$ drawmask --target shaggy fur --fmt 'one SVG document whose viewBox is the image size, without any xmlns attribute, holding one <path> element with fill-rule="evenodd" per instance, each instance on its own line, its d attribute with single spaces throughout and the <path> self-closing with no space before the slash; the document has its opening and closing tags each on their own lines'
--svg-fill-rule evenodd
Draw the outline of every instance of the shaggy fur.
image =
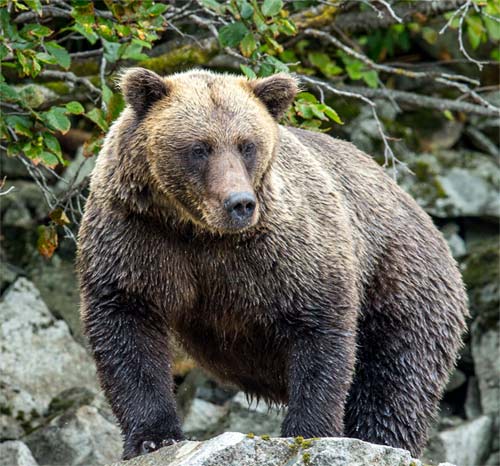
<svg viewBox="0 0 500 466">
<path fill-rule="evenodd" d="M 460 275 L 446 244 L 428 216 L 370 158 L 349 143 L 320 134 L 279 126 L 276 122 L 292 101 L 298 87 L 292 78 L 283 74 L 252 82 L 240 77 L 197 71 L 161 78 L 147 70 L 131 69 L 122 78 L 122 88 L 129 106 L 108 133 L 92 177 L 91 190 L 80 232 L 78 268 L 80 273 L 83 323 L 94 354 L 102 385 L 123 430 L 125 459 L 160 446 L 162 441 L 183 438 L 173 396 L 169 341 L 174 335 L 197 361 L 219 379 L 272 402 L 287 403 L 288 411 L 282 427 L 283 436 L 348 436 L 410 450 L 416 456 L 422 451 L 428 427 L 460 346 L 467 306 Z M 247 191 L 256 197 L 256 210 L 244 225 L 232 225 L 223 204 L 229 193 Z"/>
</svg>

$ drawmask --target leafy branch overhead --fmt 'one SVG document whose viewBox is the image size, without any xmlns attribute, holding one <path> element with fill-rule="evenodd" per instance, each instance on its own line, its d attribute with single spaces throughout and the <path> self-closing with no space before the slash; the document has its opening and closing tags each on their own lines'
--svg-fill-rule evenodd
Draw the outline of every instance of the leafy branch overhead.
<svg viewBox="0 0 500 466">
<path fill-rule="evenodd" d="M 65 194 L 54 193 L 46 176 L 57 176 L 72 163 L 60 142 L 75 129 L 91 133 L 84 146 L 84 154 L 89 157 L 97 154 L 104 134 L 123 109 L 124 103 L 114 84 L 120 68 L 137 64 L 163 74 L 198 66 L 245 74 L 248 78 L 265 77 L 277 72 L 293 72 L 301 79 L 302 91 L 284 118 L 284 123 L 320 131 L 335 130 L 354 117 L 343 101 L 370 108 L 380 136 L 382 154 L 387 165 L 398 166 L 388 122 L 380 115 L 378 106 L 381 99 L 398 108 L 430 107 L 450 119 L 466 119 L 474 115 L 483 118 L 497 118 L 500 110 L 484 98 L 484 80 L 499 70 L 500 4 L 495 0 L 371 1 L 365 0 L 173 0 L 156 2 L 149 0 L 102 1 L 76 0 L 0 0 L 0 112 L 1 156 L 17 157 L 26 165 L 41 188 L 51 212 L 62 212 L 68 221 L 59 221 L 61 214 L 48 217 L 51 231 L 44 230 L 42 237 L 51 238 L 49 253 L 53 248 L 57 228 L 61 228 L 71 237 L 82 210 L 74 200 L 84 201 L 85 183 L 67 185 Z"/>
</svg>

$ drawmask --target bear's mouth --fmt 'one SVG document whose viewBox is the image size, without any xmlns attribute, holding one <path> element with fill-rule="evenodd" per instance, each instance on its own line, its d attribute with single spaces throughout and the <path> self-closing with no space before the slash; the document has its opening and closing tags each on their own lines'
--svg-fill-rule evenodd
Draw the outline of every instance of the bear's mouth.
<svg viewBox="0 0 500 466">
<path fill-rule="evenodd" d="M 257 200 L 252 208 L 241 208 L 237 206 L 239 212 L 233 213 L 229 211 L 226 204 L 218 202 L 205 202 L 203 207 L 202 220 L 205 225 L 210 229 L 215 230 L 220 233 L 236 234 L 247 230 L 257 224 L 259 217 L 259 205 Z"/>
</svg>

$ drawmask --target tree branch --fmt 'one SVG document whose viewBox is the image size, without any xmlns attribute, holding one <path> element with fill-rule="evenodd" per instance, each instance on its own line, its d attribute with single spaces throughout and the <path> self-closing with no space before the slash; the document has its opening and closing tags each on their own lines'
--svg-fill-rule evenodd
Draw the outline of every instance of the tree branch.
<svg viewBox="0 0 500 466">
<path fill-rule="evenodd" d="M 354 33 L 364 32 L 374 30 L 380 28 L 386 28 L 391 25 L 400 22 L 391 14 L 386 14 L 380 15 L 379 13 L 369 10 L 364 12 L 350 12 L 338 14 L 335 19 L 335 24 L 345 32 Z M 408 4 L 397 5 L 392 7 L 393 11 L 399 19 L 403 22 L 409 21 L 415 14 L 422 14 L 428 16 L 435 16 L 450 11 L 455 10 L 465 4 L 467 0 L 431 0 L 429 1 L 419 1 Z M 308 27 L 317 27 L 313 24 L 309 24 Z"/>
<path fill-rule="evenodd" d="M 500 108 L 495 108 L 483 107 L 478 105 L 460 101 L 435 97 L 431 97 L 405 91 L 400 91 L 388 89 L 374 89 L 365 87 L 349 86 L 343 86 L 335 87 L 330 83 L 320 79 L 307 76 L 298 75 L 299 79 L 304 82 L 309 84 L 322 86 L 325 91 L 350 98 L 378 98 L 393 99 L 397 102 L 406 104 L 415 107 L 419 107 L 436 109 L 442 111 L 448 110 L 489 117 L 500 117 Z"/>
</svg>

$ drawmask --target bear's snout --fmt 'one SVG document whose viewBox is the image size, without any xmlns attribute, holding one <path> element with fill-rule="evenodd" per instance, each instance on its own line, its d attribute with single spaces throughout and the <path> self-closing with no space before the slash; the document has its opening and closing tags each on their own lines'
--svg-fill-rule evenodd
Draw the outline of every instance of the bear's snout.
<svg viewBox="0 0 500 466">
<path fill-rule="evenodd" d="M 235 193 L 231 193 L 224 202 L 224 207 L 230 216 L 233 222 L 238 226 L 244 226 L 252 216 L 255 210 L 256 204 L 256 200 L 254 194 L 247 192 L 239 192 Z"/>
</svg>

